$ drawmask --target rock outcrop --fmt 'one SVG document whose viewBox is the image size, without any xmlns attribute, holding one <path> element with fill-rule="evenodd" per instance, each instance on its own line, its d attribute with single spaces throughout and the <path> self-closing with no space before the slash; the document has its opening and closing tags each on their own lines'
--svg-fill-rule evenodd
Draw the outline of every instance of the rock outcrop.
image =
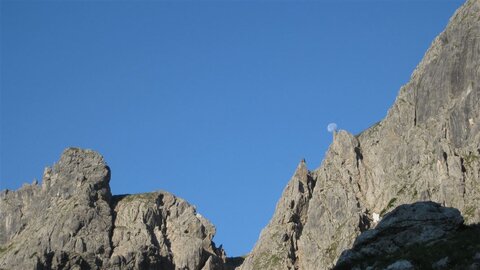
<svg viewBox="0 0 480 270">
<path fill-rule="evenodd" d="M 321 166 L 311 173 L 302 164 L 284 191 L 270 222 L 262 232 L 256 245 L 240 268 L 241 270 L 260 269 L 327 269 L 333 267 L 343 250 L 351 248 L 355 238 L 362 232 L 376 225 L 383 215 L 398 205 L 420 201 L 434 201 L 460 210 L 467 224 L 478 223 L 480 219 L 480 79 L 480 0 L 468 0 L 452 17 L 445 31 L 436 38 L 413 74 L 409 83 L 402 87 L 396 101 L 384 120 L 355 136 L 345 131 L 340 131 L 334 135 L 334 139 Z"/>
<path fill-rule="evenodd" d="M 373 229 L 364 232 L 355 240 L 352 249 L 343 252 L 334 269 L 338 270 L 363 269 L 480 269 L 480 258 L 477 258 L 477 252 L 480 256 L 480 228 L 476 226 L 463 226 L 464 221 L 458 209 L 443 207 L 439 204 L 431 202 L 419 202 L 408 205 L 402 205 L 386 215 L 382 221 Z"/>
<path fill-rule="evenodd" d="M 2 191 L 0 198 L 0 243 L 2 247 L 0 255 L 0 268 L 9 269 L 67 269 L 76 267 L 81 268 L 88 266 L 92 268 L 99 268 L 111 253 L 110 234 L 113 228 L 112 213 L 110 206 L 111 194 L 109 186 L 110 172 L 102 157 L 93 151 L 83 151 L 76 149 L 68 149 L 63 154 L 57 164 L 50 168 L 45 169 L 41 187 L 36 183 L 29 185 L 24 185 L 19 191 Z"/>
<path fill-rule="evenodd" d="M 102 156 L 93 151 L 74 148 L 68 148 L 62 155 L 58 163 L 51 168 L 45 169 L 41 186 L 36 183 L 25 185 L 17 191 L 2 191 L 0 198 L 0 269 L 160 269 L 223 270 L 226 259 L 222 248 L 216 248 L 212 240 L 216 230 L 209 221 L 197 214 L 195 208 L 182 199 L 166 192 L 157 192 L 134 195 L 112 196 L 109 185 L 110 171 Z"/>
<path fill-rule="evenodd" d="M 166 192 L 153 192 L 137 195 L 115 196 L 114 209 L 115 220 L 112 240 L 113 252 L 111 256 L 110 265 L 112 269 L 200 269 L 204 270 L 223 269 L 225 255 L 222 249 L 217 249 L 212 241 L 216 228 L 207 220 L 196 212 L 195 208 L 182 199 L 176 197 Z"/>
</svg>

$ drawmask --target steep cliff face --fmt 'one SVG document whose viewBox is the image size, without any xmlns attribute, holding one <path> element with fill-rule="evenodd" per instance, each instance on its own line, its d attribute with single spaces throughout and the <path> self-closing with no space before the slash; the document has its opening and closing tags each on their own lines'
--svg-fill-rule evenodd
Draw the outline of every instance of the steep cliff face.
<svg viewBox="0 0 480 270">
<path fill-rule="evenodd" d="M 480 108 L 480 0 L 469 0 L 454 14 L 445 31 L 436 38 L 412 76 L 410 82 L 402 87 L 396 100 L 385 119 L 356 136 L 340 130 L 336 135 L 321 166 L 310 173 L 304 167 L 300 170 L 306 181 L 301 182 L 298 169 L 282 195 L 271 221 L 262 232 L 256 246 L 239 269 L 327 269 L 333 266 L 342 251 L 351 247 L 355 238 L 363 231 L 375 225 L 384 214 L 400 204 L 429 200 L 460 209 L 467 224 L 480 222 Z M 303 182 L 305 188 L 296 188 Z"/>
<path fill-rule="evenodd" d="M 101 155 L 93 151 L 71 148 L 63 153 L 58 163 L 51 168 L 46 169 L 40 186 L 36 183 L 25 185 L 18 191 L 2 191 L 0 198 L 0 269 L 176 269 L 209 270 L 224 269 L 225 255 L 222 249 L 218 249 L 212 241 L 216 230 L 211 223 L 197 213 L 194 207 L 185 201 L 166 192 L 157 192 L 134 195 L 112 196 L 109 188 L 110 171 Z"/>
</svg>

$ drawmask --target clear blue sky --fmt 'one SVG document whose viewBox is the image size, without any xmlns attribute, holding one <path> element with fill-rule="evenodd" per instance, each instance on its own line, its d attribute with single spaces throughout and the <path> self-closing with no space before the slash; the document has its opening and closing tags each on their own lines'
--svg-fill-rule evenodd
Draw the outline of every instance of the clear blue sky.
<svg viewBox="0 0 480 270">
<path fill-rule="evenodd" d="M 240 255 L 249 252 L 272 215 L 277 201 L 299 161 L 305 157 L 310 169 L 318 167 L 331 141 L 331 136 L 326 129 L 328 123 L 336 122 L 339 128 L 358 133 L 383 118 L 392 104 L 401 85 L 405 84 L 435 36 L 442 31 L 450 17 L 463 1 L 333 1 L 53 1 L 1 1 L 1 138 L 0 189 L 18 189 L 22 183 L 41 178 L 43 168 L 55 162 L 65 147 L 72 146 L 95 149 L 103 154 L 112 169 L 111 187 L 114 194 L 146 192 L 161 189 L 171 192 L 189 201 L 217 227 L 216 243 L 224 245 L 228 255 Z"/>
</svg>

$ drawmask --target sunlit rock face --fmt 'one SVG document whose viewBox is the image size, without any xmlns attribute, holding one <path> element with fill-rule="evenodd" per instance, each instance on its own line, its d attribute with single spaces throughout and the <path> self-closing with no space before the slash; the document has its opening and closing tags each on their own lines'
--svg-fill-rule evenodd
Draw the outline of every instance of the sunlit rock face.
<svg viewBox="0 0 480 270">
<path fill-rule="evenodd" d="M 209 221 L 196 213 L 196 209 L 185 201 L 167 192 L 157 192 L 133 195 L 112 196 L 109 185 L 110 177 L 110 170 L 101 155 L 94 151 L 75 148 L 66 149 L 60 159 L 52 168 L 45 169 L 41 187 L 36 183 L 25 185 L 17 191 L 3 191 L 0 195 L 0 269 L 184 269 L 207 270 L 224 269 L 225 255 L 222 249 L 216 248 L 212 240 L 216 230 Z"/>
<path fill-rule="evenodd" d="M 111 252 L 110 235 L 113 228 L 112 219 L 112 212 L 110 207 L 111 195 L 109 186 L 110 172 L 102 156 L 93 151 L 70 148 L 65 151 L 58 162 L 51 168 L 45 169 L 41 187 L 36 183 L 29 185 L 24 185 L 19 191 L 2 191 L 0 199 L 0 230 L 1 234 L 0 241 L 2 248 L 0 255 L 0 268 L 13 269 L 70 268 L 75 265 L 81 267 L 101 265 L 102 261 L 108 258 Z"/>
<path fill-rule="evenodd" d="M 436 38 L 413 74 L 409 83 L 402 87 L 395 102 L 384 120 L 355 136 L 343 130 L 337 132 L 321 166 L 314 171 L 302 170 L 307 183 L 301 188 L 297 188 L 302 182 L 297 171 L 283 193 L 271 221 L 263 231 L 256 245 L 239 269 L 327 269 L 333 267 L 343 250 L 351 248 L 356 237 L 362 232 L 380 223 L 384 215 L 399 205 L 419 201 L 433 201 L 445 206 L 454 207 L 460 210 L 467 224 L 478 223 L 480 219 L 480 100 L 480 0 L 469 0 L 454 14 L 445 30 Z"/>
</svg>

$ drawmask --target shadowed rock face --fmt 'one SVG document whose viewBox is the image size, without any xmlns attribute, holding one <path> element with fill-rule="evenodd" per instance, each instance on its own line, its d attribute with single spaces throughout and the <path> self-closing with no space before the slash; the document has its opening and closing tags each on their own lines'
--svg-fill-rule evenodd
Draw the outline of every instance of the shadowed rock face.
<svg viewBox="0 0 480 270">
<path fill-rule="evenodd" d="M 419 202 L 414 204 L 402 205 L 386 215 L 382 221 L 375 228 L 364 232 L 355 240 L 352 249 L 343 252 L 336 265 L 334 270 L 368 269 L 480 269 L 480 231 L 478 226 L 463 226 L 464 221 L 458 209 L 443 207 L 439 204 L 431 202 Z"/>
<path fill-rule="evenodd" d="M 214 225 L 195 212 L 195 208 L 185 201 L 166 192 L 161 192 L 133 195 L 112 196 L 109 188 L 110 171 L 101 155 L 93 151 L 73 148 L 68 148 L 62 155 L 59 161 L 51 168 L 45 169 L 41 187 L 36 183 L 24 186 L 17 191 L 3 191 L 0 195 L 0 269 L 178 269 L 207 270 L 224 269 L 225 255 L 222 249 L 218 249 L 212 241 L 215 231 Z"/>
<path fill-rule="evenodd" d="M 302 169 L 310 189 L 295 188 L 300 182 L 297 171 L 283 193 L 271 221 L 262 232 L 254 248 L 240 268 L 241 270 L 260 269 L 327 269 L 333 267 L 341 252 L 351 247 L 355 239 L 362 231 L 375 226 L 379 219 L 397 205 L 419 201 L 433 201 L 459 209 L 464 217 L 466 224 L 478 223 L 480 219 L 480 105 L 480 0 L 468 0 L 452 17 L 445 31 L 436 38 L 413 74 L 409 83 L 402 87 L 396 100 L 385 119 L 356 136 L 344 131 L 337 132 L 321 166 L 312 172 Z M 292 212 L 296 214 L 294 219 L 288 219 Z M 290 201 L 294 207 L 288 208 Z"/>
</svg>

